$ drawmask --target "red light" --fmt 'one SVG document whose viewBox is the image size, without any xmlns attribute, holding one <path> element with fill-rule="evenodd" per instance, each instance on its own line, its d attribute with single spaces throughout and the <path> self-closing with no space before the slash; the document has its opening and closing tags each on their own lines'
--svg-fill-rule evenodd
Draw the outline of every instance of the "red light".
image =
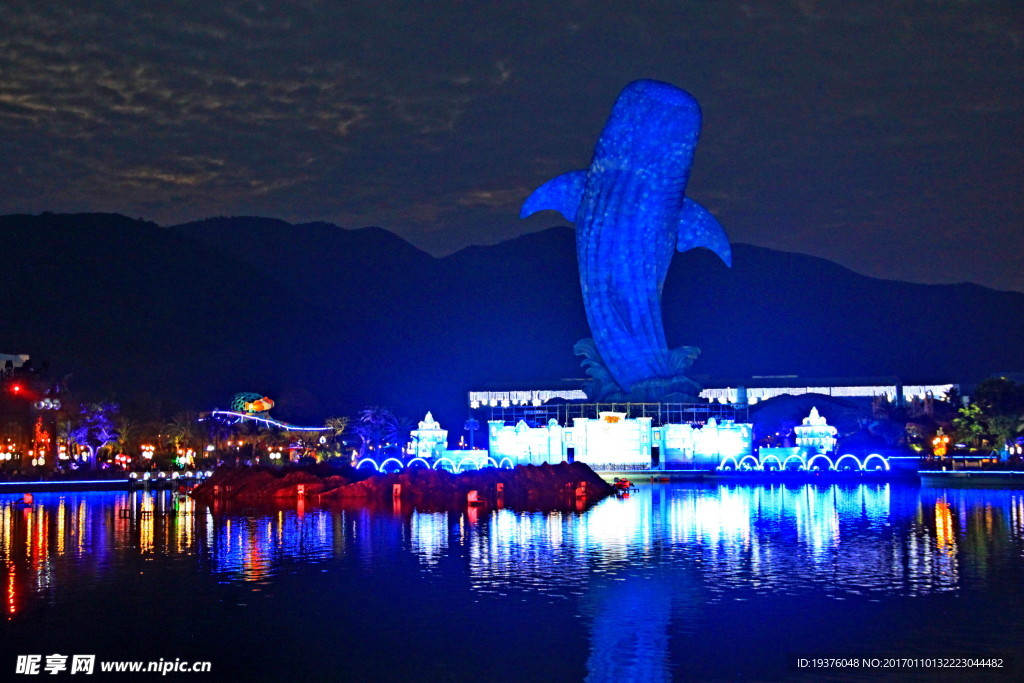
<svg viewBox="0 0 1024 683">
<path fill-rule="evenodd" d="M 15 384 L 10 385 L 10 391 L 16 394 L 21 392 L 22 386 L 19 384 L 15 383 Z"/>
</svg>

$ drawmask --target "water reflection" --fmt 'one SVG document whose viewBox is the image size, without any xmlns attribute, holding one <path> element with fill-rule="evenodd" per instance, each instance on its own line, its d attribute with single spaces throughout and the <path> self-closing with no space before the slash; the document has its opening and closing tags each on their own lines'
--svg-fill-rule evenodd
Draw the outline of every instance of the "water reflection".
<svg viewBox="0 0 1024 683">
<path fill-rule="evenodd" d="M 0 553 L 7 620 L 13 621 L 36 606 L 60 604 L 71 591 L 115 582 L 145 562 L 177 562 L 220 583 L 259 589 L 285 574 L 315 563 L 352 581 L 351 568 L 383 575 L 402 562 L 427 575 L 465 578 L 469 591 L 480 597 L 530 596 L 531 600 L 567 601 L 584 620 L 591 645 L 587 665 L 591 679 L 620 678 L 670 679 L 669 642 L 675 623 L 693 623 L 722 602 L 746 600 L 758 595 L 821 595 L 832 598 L 934 595 L 986 588 L 1020 572 L 1024 555 L 1024 490 L 926 489 L 873 484 L 857 486 L 751 486 L 653 485 L 625 499 L 609 499 L 585 512 L 422 512 L 405 509 L 323 509 L 312 506 L 240 510 L 210 509 L 171 492 L 74 493 L 0 496 Z"/>
<path fill-rule="evenodd" d="M 587 681 L 668 681 L 672 679 L 669 666 L 668 650 L 674 586 L 663 578 L 647 576 L 642 579 L 606 583 L 595 588 L 591 601 L 590 649 L 587 664 Z"/>
<path fill-rule="evenodd" d="M 352 552 L 371 565 L 407 547 L 427 569 L 436 566 L 447 553 L 463 553 L 475 588 L 496 593 L 517 586 L 552 592 L 580 592 L 592 575 L 613 575 L 639 563 L 699 570 L 702 583 L 718 594 L 736 587 L 783 591 L 819 582 L 838 591 L 884 590 L 912 594 L 956 589 L 964 563 L 981 575 L 999 546 L 1019 546 L 1024 528 L 1024 493 L 1013 490 L 893 490 L 889 484 L 853 486 L 662 486 L 646 488 L 626 500 L 609 499 L 586 513 L 521 513 L 500 509 L 474 519 L 465 514 L 442 512 L 381 513 L 365 510 L 280 509 L 246 514 L 220 514 L 167 492 L 37 494 L 30 502 L 17 495 L 0 498 L 0 558 L 7 570 L 8 612 L 17 612 L 17 594 L 44 593 L 57 581 L 55 561 L 74 563 L 77 574 L 103 572 L 115 556 L 192 555 L 211 558 L 214 570 L 228 580 L 257 581 L 272 575 L 279 564 L 287 560 L 320 561 Z"/>
<path fill-rule="evenodd" d="M 495 512 L 469 536 L 467 561 L 476 589 L 500 593 L 516 585 L 543 592 L 578 593 L 594 575 L 612 575 L 639 564 L 690 571 L 699 567 L 702 584 L 715 596 L 736 589 L 797 593 L 813 586 L 832 594 L 875 592 L 914 594 L 955 590 L 958 585 L 963 542 L 976 548 L 968 562 L 985 562 L 988 538 L 997 537 L 1020 542 L 1021 492 L 1002 491 L 903 491 L 894 505 L 892 487 L 884 484 L 849 487 L 651 487 L 626 500 L 608 500 L 585 514 Z M 413 513 L 409 522 L 411 549 L 430 566 L 448 549 L 449 539 L 467 535 L 465 518 L 444 513 Z"/>
</svg>

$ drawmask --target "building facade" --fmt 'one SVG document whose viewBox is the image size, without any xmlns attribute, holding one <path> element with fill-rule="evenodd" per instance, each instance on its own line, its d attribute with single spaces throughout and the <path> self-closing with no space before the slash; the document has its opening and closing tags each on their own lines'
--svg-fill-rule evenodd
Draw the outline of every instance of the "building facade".
<svg viewBox="0 0 1024 683">
<path fill-rule="evenodd" d="M 625 413 L 603 412 L 596 418 L 573 418 L 571 426 L 561 426 L 553 419 L 543 426 L 531 427 L 523 420 L 513 426 L 497 419 L 488 422 L 488 442 L 490 457 L 499 462 L 507 458 L 515 464 L 537 464 L 573 461 L 585 463 L 597 470 L 692 469 L 713 470 L 727 458 L 741 458 L 752 453 L 753 429 L 751 424 L 711 418 L 704 425 L 684 424 L 666 424 L 654 426 L 650 417 L 628 418 Z"/>
</svg>

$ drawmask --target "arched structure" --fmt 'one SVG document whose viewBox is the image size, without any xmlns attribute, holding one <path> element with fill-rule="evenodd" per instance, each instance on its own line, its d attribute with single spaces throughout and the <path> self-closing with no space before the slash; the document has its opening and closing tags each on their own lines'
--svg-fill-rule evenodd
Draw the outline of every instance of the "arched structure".
<svg viewBox="0 0 1024 683">
<path fill-rule="evenodd" d="M 772 469 L 783 471 L 795 469 L 801 471 L 849 471 L 853 472 L 892 471 L 888 458 L 878 453 L 869 454 L 862 459 L 853 454 L 843 454 L 834 460 L 825 454 L 816 454 L 808 457 L 806 453 L 793 454 L 781 460 L 775 453 L 769 453 L 763 456 L 748 455 L 738 460 L 733 457 L 726 457 L 716 469 L 720 471 L 761 471 L 766 472 Z"/>
</svg>

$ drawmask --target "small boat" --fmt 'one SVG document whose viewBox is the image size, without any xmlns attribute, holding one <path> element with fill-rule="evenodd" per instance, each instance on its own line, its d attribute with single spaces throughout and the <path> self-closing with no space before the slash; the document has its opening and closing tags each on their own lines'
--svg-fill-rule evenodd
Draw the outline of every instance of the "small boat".
<svg viewBox="0 0 1024 683">
<path fill-rule="evenodd" d="M 623 496 L 628 495 L 630 490 L 635 488 L 628 479 L 615 477 L 612 485 L 617 495 Z"/>
</svg>

